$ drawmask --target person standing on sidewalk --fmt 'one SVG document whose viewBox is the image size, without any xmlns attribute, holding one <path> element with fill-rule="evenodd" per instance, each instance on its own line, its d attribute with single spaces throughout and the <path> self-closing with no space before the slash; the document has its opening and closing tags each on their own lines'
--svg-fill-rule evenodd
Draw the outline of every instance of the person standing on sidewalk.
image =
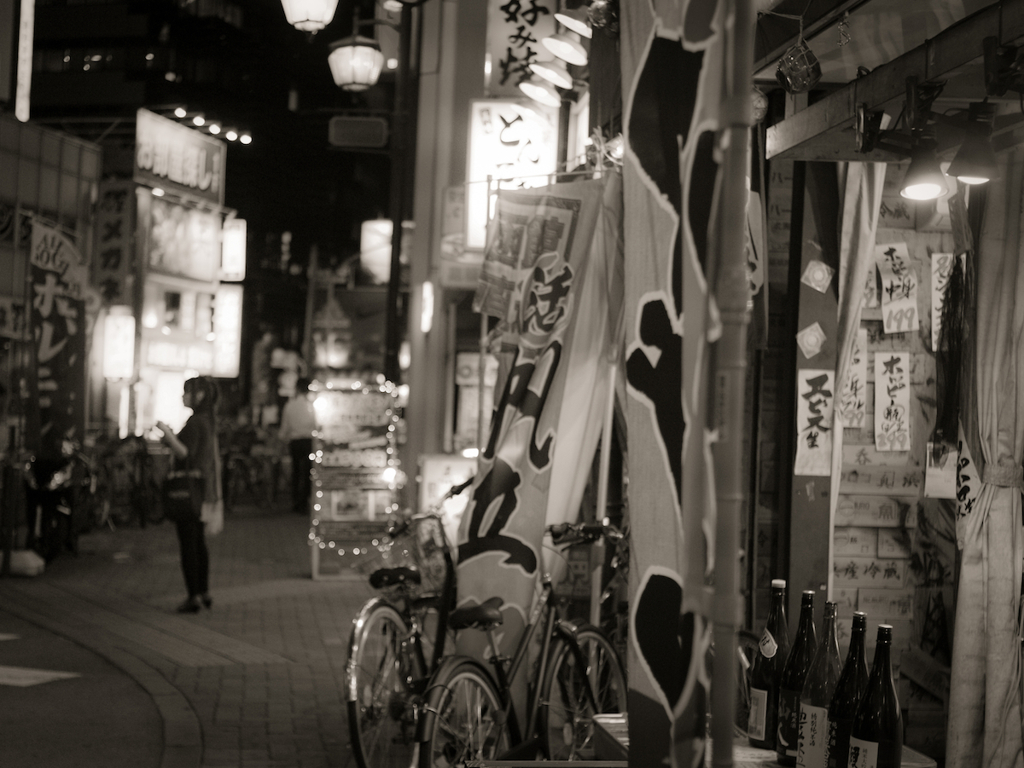
<svg viewBox="0 0 1024 768">
<path fill-rule="evenodd" d="M 288 444 L 291 461 L 291 496 L 293 511 L 299 514 L 308 514 L 308 504 L 311 488 L 311 468 L 312 436 L 316 429 L 316 416 L 309 387 L 312 382 L 307 378 L 299 378 L 296 383 L 295 392 L 283 408 L 278 438 Z"/>
<path fill-rule="evenodd" d="M 185 381 L 182 403 L 193 412 L 177 436 L 164 422 L 157 422 L 157 426 L 162 432 L 161 441 L 169 447 L 177 463 L 188 461 L 189 468 L 202 472 L 204 493 L 201 515 L 176 522 L 181 556 L 181 565 L 189 597 L 177 608 L 178 612 L 194 613 L 199 611 L 201 605 L 209 608 L 213 605 L 208 589 L 209 560 L 205 537 L 208 528 L 212 536 L 223 528 L 223 504 L 220 479 L 220 463 L 215 418 L 215 406 L 219 395 L 215 382 L 210 377 L 197 377 Z"/>
</svg>

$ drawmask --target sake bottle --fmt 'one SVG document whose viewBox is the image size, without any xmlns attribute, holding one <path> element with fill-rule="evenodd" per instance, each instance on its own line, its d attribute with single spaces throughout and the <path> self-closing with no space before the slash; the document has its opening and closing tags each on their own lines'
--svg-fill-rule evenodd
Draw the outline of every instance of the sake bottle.
<svg viewBox="0 0 1024 768">
<path fill-rule="evenodd" d="M 867 687 L 868 673 L 864 647 L 867 622 L 865 613 L 858 611 L 853 614 L 850 645 L 845 664 L 829 706 L 828 719 L 827 768 L 847 768 L 849 753 L 850 735 L 859 704 Z"/>
<path fill-rule="evenodd" d="M 903 727 L 901 713 L 891 667 L 892 625 L 881 624 L 878 628 L 876 646 L 872 667 L 865 693 L 858 707 L 851 732 L 848 764 L 849 768 L 900 768 L 902 755 Z"/>
<path fill-rule="evenodd" d="M 804 768 L 825 768 L 826 747 L 828 734 L 827 727 L 828 708 L 839 678 L 841 666 L 836 629 L 837 603 L 826 601 L 823 615 L 821 638 L 810 667 L 800 696 L 798 730 L 797 766 Z"/>
<path fill-rule="evenodd" d="M 774 750 L 776 744 L 779 685 L 783 667 L 789 651 L 789 633 L 785 607 L 786 597 L 786 580 L 776 579 L 771 582 L 771 595 L 768 615 L 751 668 L 750 708 L 748 720 L 748 740 L 752 747 Z"/>
<path fill-rule="evenodd" d="M 813 613 L 814 590 L 806 590 L 802 593 L 801 606 L 797 634 L 783 668 L 779 691 L 778 721 L 776 751 L 778 761 L 781 765 L 794 766 L 796 762 L 798 742 L 798 727 L 800 696 L 817 647 Z"/>
</svg>

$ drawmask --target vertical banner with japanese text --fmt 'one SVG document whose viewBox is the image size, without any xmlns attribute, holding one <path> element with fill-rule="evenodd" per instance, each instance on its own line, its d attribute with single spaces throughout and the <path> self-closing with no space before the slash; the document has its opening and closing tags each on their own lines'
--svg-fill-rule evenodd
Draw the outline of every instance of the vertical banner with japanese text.
<svg viewBox="0 0 1024 768">
<path fill-rule="evenodd" d="M 724 70 L 725 4 L 712 0 L 666 1 L 660 3 L 622 3 L 620 45 L 624 108 L 624 201 L 626 366 L 628 393 L 625 405 L 630 463 L 629 503 L 631 518 L 629 685 L 629 764 L 637 768 L 698 766 L 703 759 L 710 685 L 705 658 L 710 639 L 707 599 L 716 514 L 710 432 L 707 423 L 710 342 L 722 331 L 707 283 L 713 270 L 709 240 L 718 175 L 715 147 Z"/>
<path fill-rule="evenodd" d="M 92 283 L 99 288 L 104 305 L 130 305 L 134 302 L 133 283 L 135 271 L 134 232 L 135 184 L 128 180 L 106 180 L 101 183 L 96 226 L 96 257 L 92 262 Z"/>
<path fill-rule="evenodd" d="M 60 232 L 33 220 L 30 244 L 30 326 L 35 349 L 35 374 L 32 390 L 38 405 L 39 428 L 36 448 L 44 456 L 59 455 L 62 440 L 82 440 L 85 423 L 85 377 L 87 342 L 86 298 L 90 292 L 88 266 L 77 247 Z"/>
<path fill-rule="evenodd" d="M 553 57 L 540 41 L 556 32 L 554 13 L 561 6 L 554 0 L 489 0 L 487 26 L 487 50 L 491 64 L 490 94 L 495 97 L 523 96 L 517 85 L 533 76 L 529 64 L 542 61 L 550 61 Z"/>
<path fill-rule="evenodd" d="M 612 360 L 611 316 L 621 304 L 613 299 L 621 280 L 613 277 L 620 251 L 621 187 L 617 173 L 603 179 L 517 191 L 500 191 L 485 257 L 495 268 L 486 273 L 497 278 L 480 284 L 478 310 L 498 318 L 504 347 L 515 351 L 511 369 L 496 403 L 489 439 L 480 460 L 458 538 L 458 603 L 473 605 L 496 595 L 504 598 L 503 648 L 514 649 L 531 606 L 542 570 L 552 565 L 541 563 L 544 526 L 577 518 L 600 432 Z M 460 647 L 471 634 L 462 633 Z"/>
</svg>

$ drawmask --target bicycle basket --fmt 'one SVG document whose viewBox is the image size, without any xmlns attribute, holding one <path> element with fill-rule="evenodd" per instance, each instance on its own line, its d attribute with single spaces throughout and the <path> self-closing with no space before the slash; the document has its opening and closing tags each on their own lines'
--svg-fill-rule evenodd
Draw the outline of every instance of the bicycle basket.
<svg viewBox="0 0 1024 768">
<path fill-rule="evenodd" d="M 388 568 L 406 567 L 418 570 L 421 575 L 421 583 L 416 590 L 420 594 L 443 592 L 447 571 L 445 556 L 447 549 L 439 518 L 430 516 L 411 518 L 405 528 L 398 534 L 384 536 L 375 547 L 369 548 L 366 554 L 360 557 L 353 566 L 367 578 L 379 569 Z"/>
</svg>

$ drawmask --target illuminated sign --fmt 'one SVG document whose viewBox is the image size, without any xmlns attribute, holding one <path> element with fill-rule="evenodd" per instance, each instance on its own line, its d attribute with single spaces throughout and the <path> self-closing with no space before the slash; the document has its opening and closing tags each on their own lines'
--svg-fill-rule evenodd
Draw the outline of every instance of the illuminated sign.
<svg viewBox="0 0 1024 768">
<path fill-rule="evenodd" d="M 556 24 L 553 13 L 562 5 L 552 0 L 532 0 L 528 3 L 510 3 L 505 0 L 490 0 L 488 4 L 487 33 L 487 53 L 491 66 L 489 94 L 499 97 L 513 97 L 521 95 L 517 85 L 533 76 L 530 64 L 545 61 L 551 61 L 552 57 L 540 41 L 556 32 Z"/>
<path fill-rule="evenodd" d="M 30 99 L 33 53 L 34 25 L 34 16 L 35 4 L 34 0 L 22 0 L 20 18 L 18 42 L 18 53 L 16 74 L 15 115 L 16 119 L 22 122 L 28 122 L 30 118 Z M 13 6 L 9 10 L 13 14 Z"/>
<path fill-rule="evenodd" d="M 497 100 L 474 100 L 471 104 L 467 171 L 466 218 L 466 248 L 483 249 L 486 243 L 486 230 L 489 212 L 487 179 L 491 179 L 490 190 L 545 186 L 551 182 L 550 176 L 557 170 L 557 110 L 533 103 Z"/>
<path fill-rule="evenodd" d="M 236 378 L 239 374 L 242 308 L 242 296 L 243 290 L 241 286 L 221 284 L 217 289 L 214 306 L 213 323 L 214 335 L 213 348 L 214 352 L 213 365 L 213 375 L 217 377 Z"/>
<path fill-rule="evenodd" d="M 212 374 L 214 357 L 213 344 L 209 342 L 201 342 L 183 343 L 161 340 L 152 340 L 147 343 L 145 359 L 148 365 L 164 368 L 183 370 L 194 370 L 199 374 L 207 375 Z"/>
<path fill-rule="evenodd" d="M 226 159 L 226 147 L 222 142 L 144 109 L 138 109 L 137 116 L 135 157 L 133 180 L 142 184 L 176 193 L 193 195 L 222 205 L 224 194 L 224 178 Z"/>
<path fill-rule="evenodd" d="M 130 379 L 134 376 L 135 320 L 131 308 L 126 306 L 112 306 L 104 324 L 103 376 L 108 379 Z"/>
<path fill-rule="evenodd" d="M 224 222 L 222 233 L 222 247 L 221 256 L 220 279 L 224 281 L 235 282 L 244 280 L 246 269 L 246 249 L 247 227 L 245 219 L 231 218 Z"/>
<path fill-rule="evenodd" d="M 148 235 L 147 239 L 148 261 L 150 268 L 165 273 L 211 282 L 215 281 L 220 261 L 220 218 L 217 214 L 188 207 L 160 198 L 150 198 L 149 213 L 147 224 Z"/>
</svg>

